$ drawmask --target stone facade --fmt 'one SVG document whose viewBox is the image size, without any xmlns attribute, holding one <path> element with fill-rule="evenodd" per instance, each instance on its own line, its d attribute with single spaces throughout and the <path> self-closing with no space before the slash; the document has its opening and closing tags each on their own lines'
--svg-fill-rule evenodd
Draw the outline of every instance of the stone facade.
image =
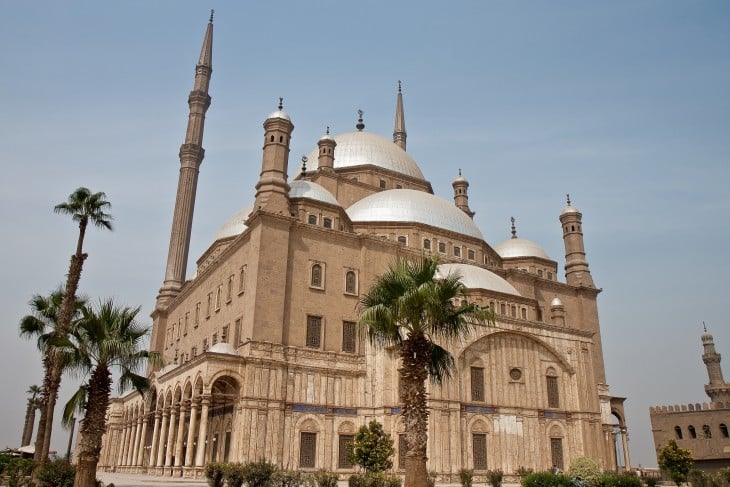
<svg viewBox="0 0 730 487">
<path fill-rule="evenodd" d="M 702 334 L 704 352 L 702 357 L 708 371 L 709 382 L 705 386 L 705 390 L 712 402 L 666 406 L 658 406 L 650 408 L 650 417 L 655 446 L 657 452 L 671 440 L 675 440 L 680 447 L 690 450 L 696 465 L 699 469 L 712 472 L 730 466 L 730 435 L 728 429 L 730 425 L 730 385 L 724 381 L 720 365 L 721 355 L 715 351 L 713 336 L 706 332 Z"/>
<path fill-rule="evenodd" d="M 493 308 L 498 319 L 495 326 L 478 326 L 476 332 L 450 350 L 457 362 L 452 379 L 439 387 L 429 385 L 429 469 L 452 481 L 460 468 L 474 468 L 478 479 L 489 469 L 501 469 L 509 476 L 521 467 L 543 470 L 555 465 L 566 468 L 574 457 L 591 456 L 605 469 L 630 467 L 622 398 L 611 397 L 606 383 L 595 287 L 585 258 L 581 213 L 569 202 L 559 217 L 566 247 L 566 282 L 558 281 L 558 263 L 535 244 L 515 236 L 494 247 L 487 243 L 474 223 L 468 203 L 468 182 L 461 174 L 454 182 L 454 204 L 439 198 L 405 150 L 405 118 L 399 85 L 393 141 L 365 131 L 361 117 L 356 132 L 320 138 L 301 171 L 289 180 L 288 154 L 293 124 L 281 105 L 265 121 L 261 174 L 253 205 L 230 218 L 198 261 L 194 276 L 184 279 L 198 168 L 202 159 L 202 120 L 211 72 L 212 20 L 208 27 L 191 98 L 191 119 L 180 161 L 188 175 L 180 180 L 165 280 L 154 311 L 151 349 L 164 355 L 166 366 L 151 373 L 153 389 L 144 397 L 133 392 L 112 401 L 100 469 L 142 471 L 161 475 L 200 476 L 205 462 L 267 460 L 286 468 L 305 470 L 328 469 L 344 475 L 355 471 L 344 459 L 344 450 L 357 428 L 376 418 L 396 440 L 395 472 L 402 472 L 404 462 L 398 388 L 398 359 L 392 352 L 373 350 L 357 327 L 359 297 L 396 258 L 439 257 L 441 273 L 460 272 L 469 291 L 462 298 Z M 188 152 L 200 156 L 190 164 Z"/>
</svg>

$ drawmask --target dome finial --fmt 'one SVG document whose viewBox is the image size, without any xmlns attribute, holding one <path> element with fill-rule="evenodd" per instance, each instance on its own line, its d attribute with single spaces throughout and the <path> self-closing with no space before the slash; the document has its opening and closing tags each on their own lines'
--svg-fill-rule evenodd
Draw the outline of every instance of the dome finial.
<svg viewBox="0 0 730 487">
<path fill-rule="evenodd" d="M 462 171 L 460 167 L 458 170 L 458 175 L 461 176 L 462 176 Z"/>
<path fill-rule="evenodd" d="M 212 23 L 213 23 L 215 10 L 213 9 L 211 9 L 210 12 L 209 22 Z"/>
<path fill-rule="evenodd" d="M 567 205 L 571 206 L 571 202 L 569 193 L 566 193 L 566 195 Z"/>
<path fill-rule="evenodd" d="M 398 92 L 401 93 L 401 80 L 398 80 Z"/>
<path fill-rule="evenodd" d="M 358 112 L 358 122 L 356 125 L 356 127 L 358 131 L 362 131 L 365 127 L 363 120 L 363 116 L 364 114 L 363 110 L 359 109 L 358 108 L 357 114 Z"/>
<path fill-rule="evenodd" d="M 515 223 L 516 221 L 514 217 L 512 217 L 510 218 L 511 224 L 511 231 L 512 237 L 510 237 L 514 239 L 517 238 L 516 229 Z"/>
<path fill-rule="evenodd" d="M 306 164 L 308 160 L 307 156 L 302 156 L 301 160 L 302 162 L 301 174 L 303 177 L 306 176 L 306 170 L 307 172 L 306 165 Z"/>
<path fill-rule="evenodd" d="M 279 110 L 283 110 L 283 97 L 279 97 L 278 111 Z"/>
<path fill-rule="evenodd" d="M 705 323 L 704 321 L 702 322 L 703 326 L 704 332 L 707 333 L 707 328 Z"/>
<path fill-rule="evenodd" d="M 330 133 L 330 127 L 328 126 L 326 126 L 326 135 L 329 135 Z"/>
</svg>

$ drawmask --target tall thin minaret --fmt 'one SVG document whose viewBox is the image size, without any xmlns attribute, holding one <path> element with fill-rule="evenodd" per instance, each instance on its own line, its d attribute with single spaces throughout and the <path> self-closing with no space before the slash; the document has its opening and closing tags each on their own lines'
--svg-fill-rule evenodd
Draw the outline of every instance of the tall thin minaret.
<svg viewBox="0 0 730 487">
<path fill-rule="evenodd" d="M 705 385 L 705 390 L 707 394 L 713 402 L 721 401 L 724 402 L 730 400 L 730 385 L 724 381 L 721 366 L 721 355 L 716 352 L 713 336 L 707 332 L 707 329 L 703 322 L 704 332 L 701 336 L 703 347 L 703 353 L 702 358 L 708 373 L 709 383 Z"/>
<path fill-rule="evenodd" d="M 595 287 L 586 258 L 582 229 L 582 215 L 578 209 L 571 204 L 569 195 L 566 195 L 567 199 L 567 205 L 562 212 L 559 218 L 563 228 L 563 233 L 566 263 L 565 262 L 566 281 L 569 285 L 589 287 Z"/>
<path fill-rule="evenodd" d="M 261 171 L 259 180 L 256 185 L 256 191 L 254 207 L 258 210 L 263 210 L 268 212 L 289 215 L 289 200 L 288 195 L 290 188 L 287 182 L 288 174 L 288 164 L 291 136 L 294 126 L 289 115 L 283 111 L 283 99 L 279 98 L 278 108 L 268 116 L 263 125 L 265 129 Z"/>
<path fill-rule="evenodd" d="M 462 175 L 461 169 L 459 169 L 457 178 L 451 183 L 454 191 L 454 202 L 456 206 L 473 219 L 475 212 L 470 210 L 468 202 L 468 194 L 469 182 Z"/>
<path fill-rule="evenodd" d="M 199 60 L 196 66 L 194 86 L 188 97 L 189 115 L 185 140 L 179 151 L 180 169 L 167 264 L 164 282 L 157 299 L 160 305 L 177 295 L 185 280 L 199 169 L 204 157 L 204 151 L 202 144 L 204 130 L 205 114 L 211 103 L 211 98 L 208 93 L 212 71 L 213 9 L 211 13 L 203 42 Z"/>
<path fill-rule="evenodd" d="M 393 137 L 393 142 L 405 151 L 406 149 L 406 141 L 407 135 L 405 126 L 405 122 L 401 84 L 400 79 L 398 82 L 398 88 L 396 110 Z"/>
</svg>

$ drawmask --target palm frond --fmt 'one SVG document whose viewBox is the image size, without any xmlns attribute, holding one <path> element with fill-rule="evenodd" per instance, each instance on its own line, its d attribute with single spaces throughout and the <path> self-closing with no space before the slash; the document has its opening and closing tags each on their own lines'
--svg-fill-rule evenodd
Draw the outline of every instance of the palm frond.
<svg viewBox="0 0 730 487">
<path fill-rule="evenodd" d="M 76 413 L 83 414 L 86 408 L 88 391 L 87 386 L 82 385 L 72 396 L 66 404 L 65 404 L 62 415 L 62 424 L 66 427 L 70 427 L 74 420 Z"/>
<path fill-rule="evenodd" d="M 452 354 L 442 347 L 432 342 L 430 352 L 430 361 L 426 365 L 429 375 L 430 380 L 435 384 L 440 384 L 445 380 L 451 378 L 451 372 L 454 368 L 455 363 Z"/>
</svg>

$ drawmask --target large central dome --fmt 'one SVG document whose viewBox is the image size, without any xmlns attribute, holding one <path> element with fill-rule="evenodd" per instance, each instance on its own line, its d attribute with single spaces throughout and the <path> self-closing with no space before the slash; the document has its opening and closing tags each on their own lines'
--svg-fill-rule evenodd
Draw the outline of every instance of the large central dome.
<svg viewBox="0 0 730 487">
<path fill-rule="evenodd" d="M 373 194 L 355 203 L 345 211 L 353 222 L 413 222 L 425 224 L 483 240 L 484 238 L 476 224 L 461 210 L 454 205 L 434 195 L 421 191 L 406 189 L 393 189 Z"/>
<path fill-rule="evenodd" d="M 367 165 L 372 165 L 380 167 L 419 179 L 424 179 L 423 174 L 414 160 L 402 149 L 391 141 L 381 136 L 366 131 L 357 131 L 338 135 L 334 137 L 337 144 L 334 153 L 334 168 L 340 168 Z M 316 169 L 318 165 L 318 150 L 315 149 L 308 154 L 308 170 Z"/>
</svg>

